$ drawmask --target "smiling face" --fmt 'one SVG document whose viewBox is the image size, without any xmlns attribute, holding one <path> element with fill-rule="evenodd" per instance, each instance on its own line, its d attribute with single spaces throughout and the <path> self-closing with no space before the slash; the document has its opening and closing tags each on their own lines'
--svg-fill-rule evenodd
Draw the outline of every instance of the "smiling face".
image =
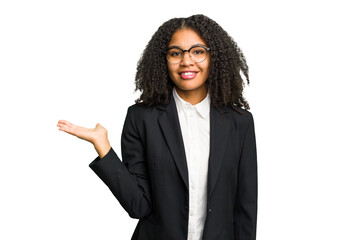
<svg viewBox="0 0 360 240">
<path fill-rule="evenodd" d="M 176 90 L 180 97 L 184 99 L 190 96 L 195 96 L 201 100 L 205 98 L 207 93 L 206 81 L 209 75 L 210 65 L 210 56 L 209 53 L 205 60 L 199 63 L 192 60 L 188 52 L 185 52 L 182 60 L 178 63 L 173 63 L 167 62 L 167 65 L 170 77 L 175 85 Z M 203 46 L 208 47 L 205 42 L 194 30 L 190 29 L 180 29 L 175 32 L 172 37 L 169 43 L 168 48 L 174 47 L 178 47 L 185 50 L 189 49 L 194 46 Z"/>
</svg>

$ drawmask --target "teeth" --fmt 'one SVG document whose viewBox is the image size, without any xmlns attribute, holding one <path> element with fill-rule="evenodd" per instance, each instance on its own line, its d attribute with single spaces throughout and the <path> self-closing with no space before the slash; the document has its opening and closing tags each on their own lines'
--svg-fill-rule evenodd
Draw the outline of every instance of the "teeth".
<svg viewBox="0 0 360 240">
<path fill-rule="evenodd" d="M 181 75 L 192 75 L 196 73 L 193 72 L 185 72 L 181 73 Z"/>
</svg>

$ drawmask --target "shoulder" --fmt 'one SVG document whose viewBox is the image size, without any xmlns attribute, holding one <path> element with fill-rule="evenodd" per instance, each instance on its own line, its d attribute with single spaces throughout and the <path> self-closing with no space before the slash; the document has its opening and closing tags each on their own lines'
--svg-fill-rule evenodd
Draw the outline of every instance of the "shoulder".
<svg viewBox="0 0 360 240">
<path fill-rule="evenodd" d="M 145 120 L 148 121 L 152 119 L 154 119 L 159 115 L 159 111 L 158 110 L 159 106 L 155 105 L 151 106 L 147 106 L 139 104 L 132 104 L 128 109 L 127 114 L 127 118 L 132 118 L 133 120 L 134 121 L 139 123 L 140 122 Z"/>
<path fill-rule="evenodd" d="M 250 111 L 243 108 L 238 107 L 235 109 L 230 106 L 229 105 L 226 109 L 231 117 L 236 121 L 244 122 L 249 123 L 254 121 L 253 119 L 253 115 Z"/>
<path fill-rule="evenodd" d="M 246 134 L 250 132 L 254 132 L 254 121 L 253 114 L 248 110 L 242 108 L 234 109 L 231 107 L 228 108 L 228 112 L 227 114 L 229 119 L 231 119 L 230 121 L 232 124 L 235 133 L 236 132 L 240 131 L 240 136 L 246 136 Z"/>
<path fill-rule="evenodd" d="M 138 104 L 134 104 L 129 107 L 128 108 L 128 114 L 136 114 L 134 115 L 141 114 L 146 114 L 153 111 L 156 107 L 157 106 L 147 106 Z"/>
</svg>

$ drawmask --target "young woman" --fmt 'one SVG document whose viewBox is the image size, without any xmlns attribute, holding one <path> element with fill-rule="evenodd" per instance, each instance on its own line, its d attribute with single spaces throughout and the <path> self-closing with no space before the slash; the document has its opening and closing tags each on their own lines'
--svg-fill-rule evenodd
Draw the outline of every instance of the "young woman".
<svg viewBox="0 0 360 240">
<path fill-rule="evenodd" d="M 153 36 L 143 53 L 138 65 L 136 77 L 136 89 L 142 92 L 135 105 L 129 107 L 124 126 L 121 140 L 122 154 L 122 162 L 112 148 L 107 137 L 107 130 L 98 123 L 95 128 L 90 129 L 78 126 L 64 120 L 58 122 L 59 130 L 69 133 L 92 143 L 99 155 L 89 166 L 101 178 L 131 217 L 140 219 L 131 240 L 234 240 L 254 240 L 256 236 L 257 206 L 257 166 L 254 124 L 247 101 L 243 98 L 243 88 L 245 83 L 240 74 L 241 71 L 249 84 L 248 69 L 243 53 L 228 34 L 214 21 L 203 15 L 195 15 L 188 18 L 174 18 L 164 23 Z"/>
</svg>

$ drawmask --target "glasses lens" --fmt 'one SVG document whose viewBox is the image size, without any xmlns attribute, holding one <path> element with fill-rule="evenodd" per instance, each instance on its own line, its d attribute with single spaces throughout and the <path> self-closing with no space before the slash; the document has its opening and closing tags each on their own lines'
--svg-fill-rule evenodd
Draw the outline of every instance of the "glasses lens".
<svg viewBox="0 0 360 240">
<path fill-rule="evenodd" d="M 182 59 L 183 52 L 179 49 L 173 48 L 174 49 L 169 49 L 167 52 L 167 58 L 169 62 L 173 63 L 177 63 L 181 61 Z"/>
<path fill-rule="evenodd" d="M 191 49 L 190 54 L 193 61 L 197 62 L 201 62 L 205 60 L 207 56 L 207 52 L 205 48 L 201 47 L 195 47 Z"/>
<path fill-rule="evenodd" d="M 191 58 L 194 62 L 201 62 L 205 60 L 207 56 L 207 51 L 204 47 L 198 46 L 191 48 L 189 53 Z M 166 56 L 169 62 L 174 63 L 178 63 L 182 61 L 184 53 L 183 50 L 177 48 L 174 48 L 167 50 Z"/>
</svg>

